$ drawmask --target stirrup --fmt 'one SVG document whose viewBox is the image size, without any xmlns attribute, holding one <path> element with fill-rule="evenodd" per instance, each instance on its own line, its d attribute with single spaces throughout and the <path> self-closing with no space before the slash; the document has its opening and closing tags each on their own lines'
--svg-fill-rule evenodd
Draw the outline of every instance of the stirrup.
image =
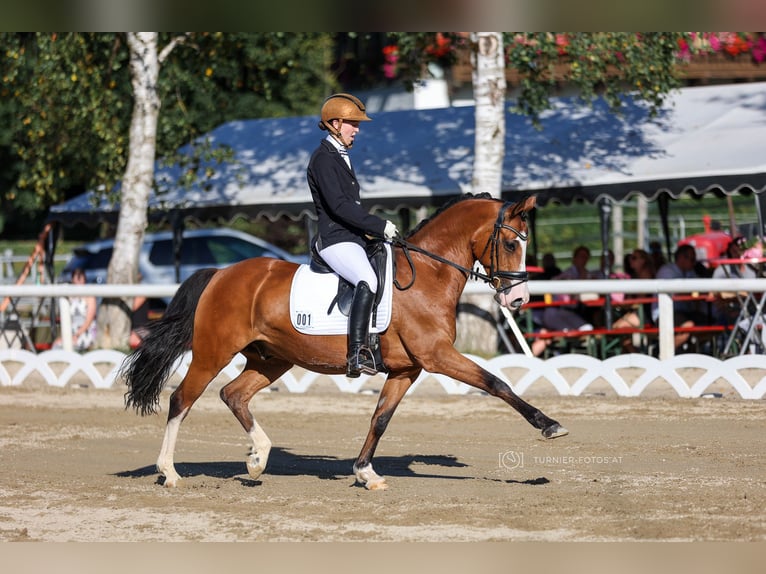
<svg viewBox="0 0 766 574">
<path fill-rule="evenodd" d="M 375 375 L 378 371 L 375 364 L 374 356 L 370 348 L 363 345 L 351 349 L 348 355 L 346 375 L 349 378 L 358 378 L 360 374 Z"/>
</svg>

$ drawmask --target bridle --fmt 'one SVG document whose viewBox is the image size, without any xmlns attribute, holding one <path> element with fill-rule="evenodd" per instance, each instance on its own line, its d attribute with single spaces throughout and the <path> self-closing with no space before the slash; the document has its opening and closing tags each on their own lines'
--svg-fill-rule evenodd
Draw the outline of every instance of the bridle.
<svg viewBox="0 0 766 574">
<path fill-rule="evenodd" d="M 501 239 L 500 233 L 504 229 L 511 231 L 521 240 L 526 242 L 529 235 L 510 225 L 504 223 L 505 212 L 515 203 L 505 202 L 500 209 L 491 234 L 479 259 L 483 258 L 490 249 L 490 265 L 489 274 L 467 268 L 417 246 L 399 237 L 393 239 L 392 243 L 401 247 L 408 262 L 412 275 L 412 279 L 406 286 L 402 286 L 395 277 L 393 282 L 398 289 L 403 290 L 409 289 L 414 283 L 416 274 L 414 265 L 409 251 L 415 251 L 457 269 L 466 274 L 468 278 L 479 279 L 491 285 L 494 290 L 499 293 L 507 291 L 520 284 L 528 281 L 528 271 L 505 271 L 498 269 L 499 254 Z M 527 217 L 526 212 L 520 212 L 520 216 L 523 222 Z M 504 280 L 512 281 L 510 285 L 503 285 Z"/>
</svg>

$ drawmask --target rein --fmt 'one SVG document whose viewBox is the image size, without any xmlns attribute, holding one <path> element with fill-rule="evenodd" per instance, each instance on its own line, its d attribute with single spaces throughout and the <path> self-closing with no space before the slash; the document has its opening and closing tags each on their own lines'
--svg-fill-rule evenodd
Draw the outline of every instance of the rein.
<svg viewBox="0 0 766 574">
<path fill-rule="evenodd" d="M 524 271 L 504 271 L 496 269 L 497 262 L 499 258 L 500 230 L 505 229 L 512 231 L 521 241 L 527 241 L 528 235 L 510 225 L 503 223 L 505 212 L 513 203 L 505 203 L 500 210 L 491 235 L 482 253 L 482 257 L 492 245 L 489 274 L 482 273 L 465 267 L 411 243 L 402 238 L 397 237 L 391 240 L 392 244 L 401 247 L 410 267 L 412 279 L 406 286 L 402 286 L 396 277 L 393 281 L 394 285 L 400 290 L 407 290 L 414 284 L 416 277 L 416 271 L 409 251 L 415 251 L 439 262 L 450 266 L 462 272 L 469 278 L 479 279 L 491 285 L 498 293 L 511 289 L 517 285 L 528 281 L 528 273 Z M 512 282 L 510 286 L 503 287 L 501 280 L 508 279 Z M 520 214 L 524 220 L 526 213 Z"/>
</svg>

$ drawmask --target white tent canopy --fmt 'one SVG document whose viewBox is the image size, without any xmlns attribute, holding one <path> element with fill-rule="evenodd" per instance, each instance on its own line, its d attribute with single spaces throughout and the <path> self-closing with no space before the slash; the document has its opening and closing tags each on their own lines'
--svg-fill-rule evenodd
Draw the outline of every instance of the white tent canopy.
<svg viewBox="0 0 766 574">
<path fill-rule="evenodd" d="M 645 104 L 627 100 L 620 115 L 612 114 L 602 100 L 589 107 L 572 98 L 553 99 L 553 108 L 542 115 L 542 130 L 535 129 L 527 118 L 507 112 L 506 147 L 502 188 L 504 197 L 512 199 L 523 193 L 535 193 L 541 206 L 551 201 L 566 203 L 576 200 L 595 202 L 604 197 L 620 200 L 639 193 L 653 199 L 660 195 L 750 192 L 759 193 L 766 189 L 766 82 L 685 88 L 673 93 L 655 120 L 649 120 Z M 150 197 L 150 213 L 154 218 L 172 212 L 199 219 L 266 216 L 272 220 L 284 215 L 297 219 L 314 213 L 304 173 L 311 153 L 325 133 L 317 129 L 317 116 L 289 118 L 234 121 L 220 126 L 206 135 L 213 146 L 224 145 L 232 149 L 236 160 L 218 167 L 213 179 L 185 190 L 176 184 L 182 168 L 157 168 L 158 188 L 165 190 Z M 475 127 L 473 106 L 382 112 L 373 115 L 373 122 L 364 123 L 351 155 L 362 189 L 362 199 L 369 209 L 395 209 L 439 204 L 451 197 L 471 190 Z M 95 202 L 92 192 L 53 207 L 49 218 L 67 224 L 115 219 L 119 206 Z"/>
</svg>

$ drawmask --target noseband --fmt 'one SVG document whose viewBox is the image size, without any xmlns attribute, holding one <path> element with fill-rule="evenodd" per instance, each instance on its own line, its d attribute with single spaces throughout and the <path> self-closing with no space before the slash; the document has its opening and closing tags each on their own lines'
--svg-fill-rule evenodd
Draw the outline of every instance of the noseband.
<svg viewBox="0 0 766 574">
<path fill-rule="evenodd" d="M 394 283 L 398 289 L 405 290 L 411 287 L 415 280 L 415 271 L 409 250 L 416 251 L 442 263 L 447 264 L 465 273 L 470 278 L 480 279 L 489 284 L 498 293 L 506 291 L 520 284 L 528 281 L 528 271 L 503 271 L 498 269 L 501 230 L 506 229 L 513 232 L 521 241 L 527 241 L 529 235 L 510 225 L 504 223 L 505 212 L 513 203 L 505 202 L 499 211 L 493 230 L 482 253 L 482 258 L 490 248 L 490 267 L 489 274 L 482 273 L 462 266 L 412 244 L 401 238 L 396 238 L 391 242 L 401 247 L 412 271 L 412 279 L 406 286 L 402 286 L 395 277 Z M 526 221 L 526 212 L 521 212 L 520 216 L 522 221 Z M 503 280 L 511 280 L 511 285 L 503 286 Z"/>
</svg>

